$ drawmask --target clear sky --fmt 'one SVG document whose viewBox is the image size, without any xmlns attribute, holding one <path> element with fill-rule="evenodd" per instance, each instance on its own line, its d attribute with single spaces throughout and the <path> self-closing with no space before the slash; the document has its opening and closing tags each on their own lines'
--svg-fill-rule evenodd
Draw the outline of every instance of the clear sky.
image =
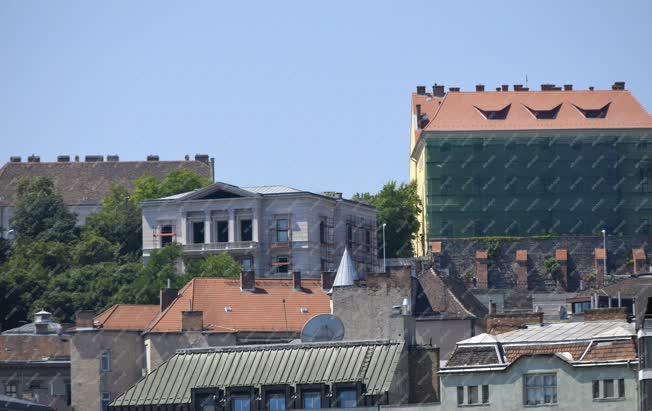
<svg viewBox="0 0 652 411">
<path fill-rule="evenodd" d="M 238 185 L 282 184 L 315 191 L 375 191 L 388 179 L 408 179 L 409 111 L 410 94 L 418 83 L 429 86 L 435 82 L 468 90 L 476 83 L 485 83 L 490 90 L 501 84 L 525 83 L 526 73 L 532 88 L 544 83 L 572 83 L 577 88 L 607 88 L 615 81 L 623 80 L 650 113 L 652 109 L 652 1 L 448 1 L 198 1 L 53 1 L 1 0 L 0 5 L 0 163 L 14 155 L 40 154 L 42 161 L 53 161 L 57 155 L 119 154 L 122 160 L 144 159 L 149 154 L 159 154 L 162 159 L 183 159 L 185 154 L 207 153 L 216 158 L 216 179 Z"/>
</svg>

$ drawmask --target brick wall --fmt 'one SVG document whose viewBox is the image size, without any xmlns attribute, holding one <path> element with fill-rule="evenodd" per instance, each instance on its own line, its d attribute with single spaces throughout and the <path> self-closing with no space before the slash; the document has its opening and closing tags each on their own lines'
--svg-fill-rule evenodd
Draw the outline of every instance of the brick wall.
<svg viewBox="0 0 652 411">
<path fill-rule="evenodd" d="M 409 348 L 408 358 L 409 366 L 409 380 L 410 384 L 409 403 L 430 403 L 439 401 L 439 381 L 438 377 L 439 361 L 439 349 L 435 347 L 414 346 Z"/>
<path fill-rule="evenodd" d="M 532 312 L 530 313 L 519 313 L 497 314 L 493 314 L 487 317 L 486 322 L 486 329 L 489 334 L 497 334 L 517 329 L 523 328 L 527 325 L 536 324 L 543 324 L 543 312 Z"/>
<path fill-rule="evenodd" d="M 627 316 L 626 307 L 614 307 L 612 308 L 604 308 L 590 309 L 585 311 L 583 317 L 584 321 L 597 321 L 620 320 L 626 320 Z"/>
</svg>

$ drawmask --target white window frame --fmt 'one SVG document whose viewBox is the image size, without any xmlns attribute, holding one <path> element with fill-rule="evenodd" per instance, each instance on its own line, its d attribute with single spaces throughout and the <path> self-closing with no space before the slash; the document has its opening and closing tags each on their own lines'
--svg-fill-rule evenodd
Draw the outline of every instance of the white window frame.
<svg viewBox="0 0 652 411">
<path fill-rule="evenodd" d="M 540 405 L 550 405 L 559 403 L 557 373 L 532 373 L 523 375 L 523 401 L 525 406 Z M 528 403 L 530 391 L 539 392 L 543 402 L 532 404 Z M 528 377 L 535 378 L 540 377 L 542 382 L 541 385 L 532 385 L 528 386 L 527 381 Z M 546 389 L 554 390 L 554 399 L 549 402 L 545 402 L 546 393 Z M 545 378 L 551 376 L 554 378 L 554 385 L 545 385 Z"/>
</svg>

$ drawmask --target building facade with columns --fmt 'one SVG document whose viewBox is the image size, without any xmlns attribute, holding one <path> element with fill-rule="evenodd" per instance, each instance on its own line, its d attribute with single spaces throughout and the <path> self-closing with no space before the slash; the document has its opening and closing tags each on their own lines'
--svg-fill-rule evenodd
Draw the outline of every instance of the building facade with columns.
<svg viewBox="0 0 652 411">
<path fill-rule="evenodd" d="M 291 272 L 301 272 L 304 276 L 317 278 L 322 271 L 333 271 L 346 248 L 360 272 L 372 271 L 376 264 L 377 256 L 376 226 L 377 212 L 372 206 L 342 198 L 341 193 L 326 193 L 318 194 L 282 186 L 243 187 L 217 182 L 209 187 L 169 197 L 143 202 L 143 256 L 146 261 L 151 252 L 173 242 L 181 243 L 185 260 L 227 252 L 237 260 L 245 271 L 254 271 L 259 277 L 284 276 Z"/>
</svg>

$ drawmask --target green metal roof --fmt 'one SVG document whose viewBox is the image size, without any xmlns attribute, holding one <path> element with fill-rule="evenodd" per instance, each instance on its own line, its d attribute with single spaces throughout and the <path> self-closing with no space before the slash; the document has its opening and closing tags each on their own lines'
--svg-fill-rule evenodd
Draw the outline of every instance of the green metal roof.
<svg viewBox="0 0 652 411">
<path fill-rule="evenodd" d="M 115 400 L 111 405 L 116 406 L 187 404 L 191 402 L 191 389 L 203 387 L 225 388 L 230 387 L 307 384 L 326 384 L 356 382 L 365 384 L 368 395 L 376 395 L 388 391 L 403 349 L 403 343 L 384 341 L 356 341 L 323 343 L 222 347 L 218 348 L 178 350 L 176 354 L 158 368 L 144 377 L 126 392 Z"/>
</svg>

